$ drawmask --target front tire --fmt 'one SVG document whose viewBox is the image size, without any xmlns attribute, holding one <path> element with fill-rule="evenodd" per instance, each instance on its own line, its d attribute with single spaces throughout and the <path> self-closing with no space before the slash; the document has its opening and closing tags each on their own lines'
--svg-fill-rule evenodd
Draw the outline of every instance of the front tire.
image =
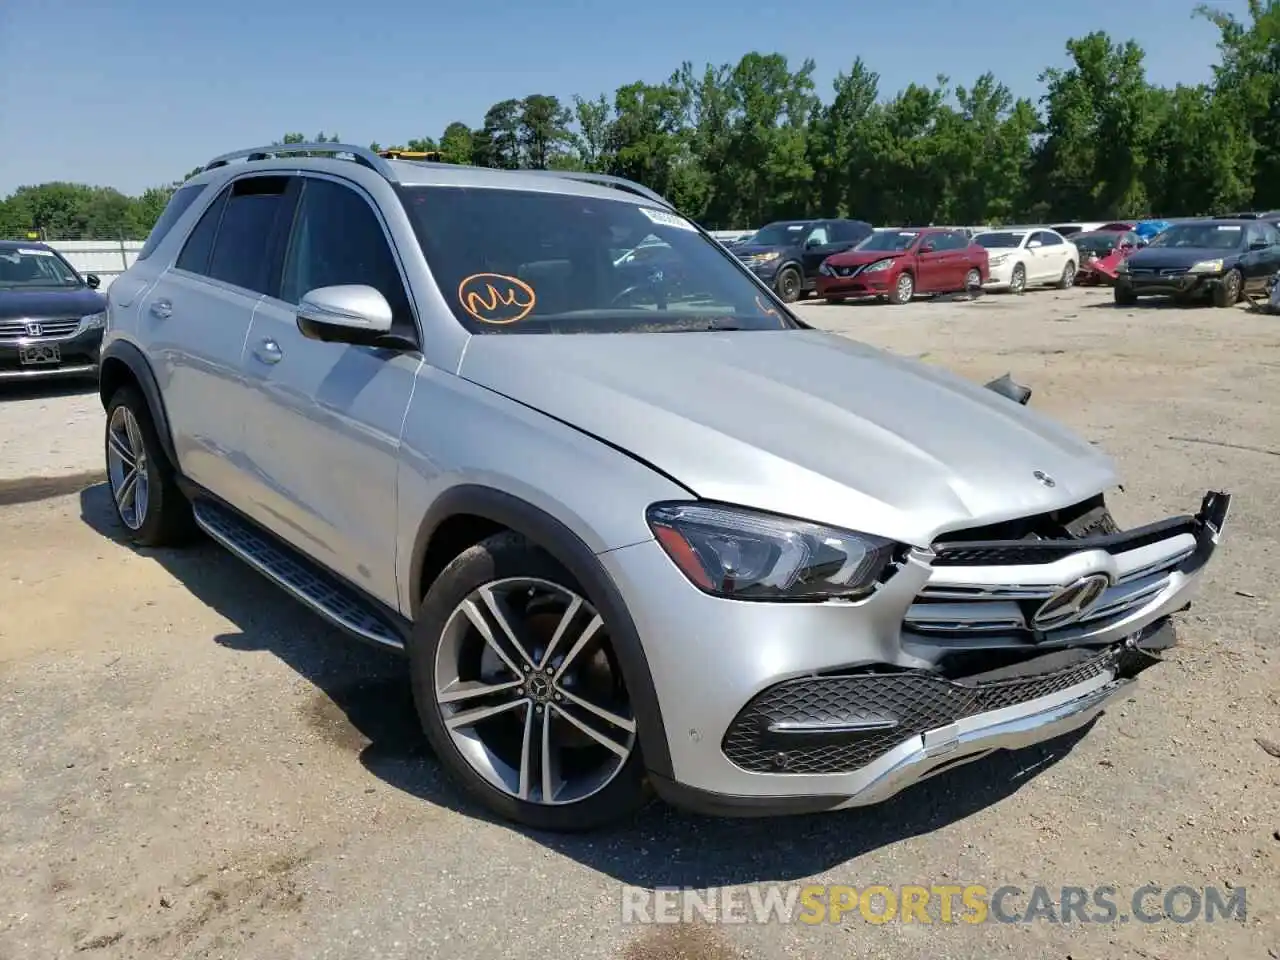
<svg viewBox="0 0 1280 960">
<path fill-rule="evenodd" d="M 1026 273 L 1025 266 L 1020 263 L 1013 268 L 1009 289 L 1010 294 L 1019 295 L 1024 294 L 1026 287 Z"/>
<path fill-rule="evenodd" d="M 1117 306 L 1132 306 L 1137 304 L 1138 298 L 1136 294 L 1131 290 L 1121 286 L 1115 286 L 1113 290 L 1114 301 Z"/>
<path fill-rule="evenodd" d="M 914 278 L 911 273 L 904 271 L 899 276 L 889 297 L 889 302 L 896 305 L 909 303 L 914 295 Z"/>
<path fill-rule="evenodd" d="M 794 303 L 800 298 L 802 284 L 802 279 L 798 270 L 792 266 L 782 268 L 775 280 L 775 290 L 784 303 Z"/>
<path fill-rule="evenodd" d="M 471 797 L 502 818 L 535 828 L 563 832 L 590 830 L 636 813 L 650 798 L 630 701 L 609 637 L 609 628 L 560 562 L 518 534 L 502 532 L 464 551 L 446 567 L 424 596 L 408 646 L 413 694 L 423 731 L 448 775 Z"/>
<path fill-rule="evenodd" d="M 108 402 L 106 414 L 105 453 L 108 484 L 117 516 L 131 542 L 146 547 L 175 546 L 189 541 L 197 531 L 190 504 L 177 485 L 174 466 L 170 463 L 158 438 L 148 406 L 140 392 L 129 385 L 117 390 Z"/>
<path fill-rule="evenodd" d="M 1212 297 L 1214 306 L 1220 308 L 1228 308 L 1233 306 L 1240 300 L 1243 283 L 1242 273 L 1237 269 L 1232 269 L 1219 285 L 1213 289 Z"/>
</svg>

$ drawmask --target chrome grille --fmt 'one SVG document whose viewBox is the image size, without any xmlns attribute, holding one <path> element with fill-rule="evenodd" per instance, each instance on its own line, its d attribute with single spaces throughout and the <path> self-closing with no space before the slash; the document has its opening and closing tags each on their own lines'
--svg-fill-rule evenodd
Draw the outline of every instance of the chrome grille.
<svg viewBox="0 0 1280 960">
<path fill-rule="evenodd" d="M 917 633 L 956 636 L 968 634 L 993 635 L 1029 634 L 1032 629 L 1030 621 L 1036 610 L 1061 588 L 1058 584 L 969 584 L 945 582 L 928 584 L 918 594 L 906 615 L 904 627 Z M 1108 621 L 1117 621 L 1153 601 L 1169 584 L 1172 574 L 1196 549 L 1192 542 L 1151 562 L 1127 571 L 1108 588 L 1094 607 L 1084 616 L 1050 635 L 1105 627 Z"/>
<path fill-rule="evenodd" d="M 81 317 L 72 318 L 0 320 L 0 340 L 37 339 L 65 337 L 74 334 L 80 323 Z M 38 334 L 32 331 L 38 329 Z"/>
</svg>

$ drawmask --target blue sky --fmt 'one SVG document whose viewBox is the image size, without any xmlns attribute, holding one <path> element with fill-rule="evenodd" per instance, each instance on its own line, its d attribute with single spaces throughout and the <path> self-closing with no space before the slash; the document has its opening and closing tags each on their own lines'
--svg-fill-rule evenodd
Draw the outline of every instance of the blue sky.
<svg viewBox="0 0 1280 960">
<path fill-rule="evenodd" d="M 174 179 L 220 152 L 270 142 L 290 130 L 336 132 L 349 142 L 401 142 L 420 135 L 436 136 L 455 118 L 476 126 L 491 103 L 532 93 L 592 96 L 636 80 L 659 82 L 683 61 L 722 63 L 753 49 L 816 59 L 819 92 L 827 96 L 833 76 L 860 54 L 882 77 L 882 93 L 942 73 L 964 83 L 990 68 L 1019 95 L 1039 96 L 1038 74 L 1045 65 L 1064 63 L 1063 42 L 1096 28 L 1141 42 L 1148 54 L 1149 76 L 1160 84 L 1207 80 L 1217 31 L 1191 16 L 1195 0 L 1104 0 L 1039 4 L 1021 0 L 846 0 L 827 3 L 724 0 L 543 0 L 521 3 L 510 0 L 382 0 L 377 4 L 342 0 L 45 0 L 36 3 L 0 2 L 0 60 L 5 73 L 0 112 L 0 197 L 22 184 L 60 179 L 114 186 L 131 193 Z M 1214 5 L 1243 16 L 1247 0 L 1219 0 Z"/>
</svg>

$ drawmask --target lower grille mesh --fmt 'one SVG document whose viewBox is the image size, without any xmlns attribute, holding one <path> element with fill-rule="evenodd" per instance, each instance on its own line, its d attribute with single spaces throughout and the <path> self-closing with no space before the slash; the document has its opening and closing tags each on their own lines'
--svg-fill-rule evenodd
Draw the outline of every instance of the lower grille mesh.
<svg viewBox="0 0 1280 960">
<path fill-rule="evenodd" d="M 842 773 L 859 769 L 908 739 L 963 718 L 1052 695 L 1116 669 L 1117 654 L 1109 650 L 1084 661 L 1048 673 L 968 685 L 922 671 L 799 678 L 776 685 L 753 698 L 731 724 L 721 744 L 725 756 L 747 771 L 801 774 Z M 774 724 L 813 724 L 851 722 L 876 716 L 896 719 L 897 727 L 860 734 L 821 735 L 771 734 L 768 728 Z"/>
</svg>

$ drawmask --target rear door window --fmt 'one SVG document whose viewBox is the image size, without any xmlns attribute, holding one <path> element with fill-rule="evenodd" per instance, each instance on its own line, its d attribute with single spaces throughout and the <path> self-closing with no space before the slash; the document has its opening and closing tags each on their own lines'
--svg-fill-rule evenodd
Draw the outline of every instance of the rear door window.
<svg viewBox="0 0 1280 960">
<path fill-rule="evenodd" d="M 222 214 L 207 271 L 210 277 L 256 293 L 270 293 L 273 268 L 271 253 L 283 217 L 288 217 L 292 211 L 286 210 L 285 197 L 291 178 L 287 176 L 257 176 L 243 178 L 233 183 Z"/>
</svg>

